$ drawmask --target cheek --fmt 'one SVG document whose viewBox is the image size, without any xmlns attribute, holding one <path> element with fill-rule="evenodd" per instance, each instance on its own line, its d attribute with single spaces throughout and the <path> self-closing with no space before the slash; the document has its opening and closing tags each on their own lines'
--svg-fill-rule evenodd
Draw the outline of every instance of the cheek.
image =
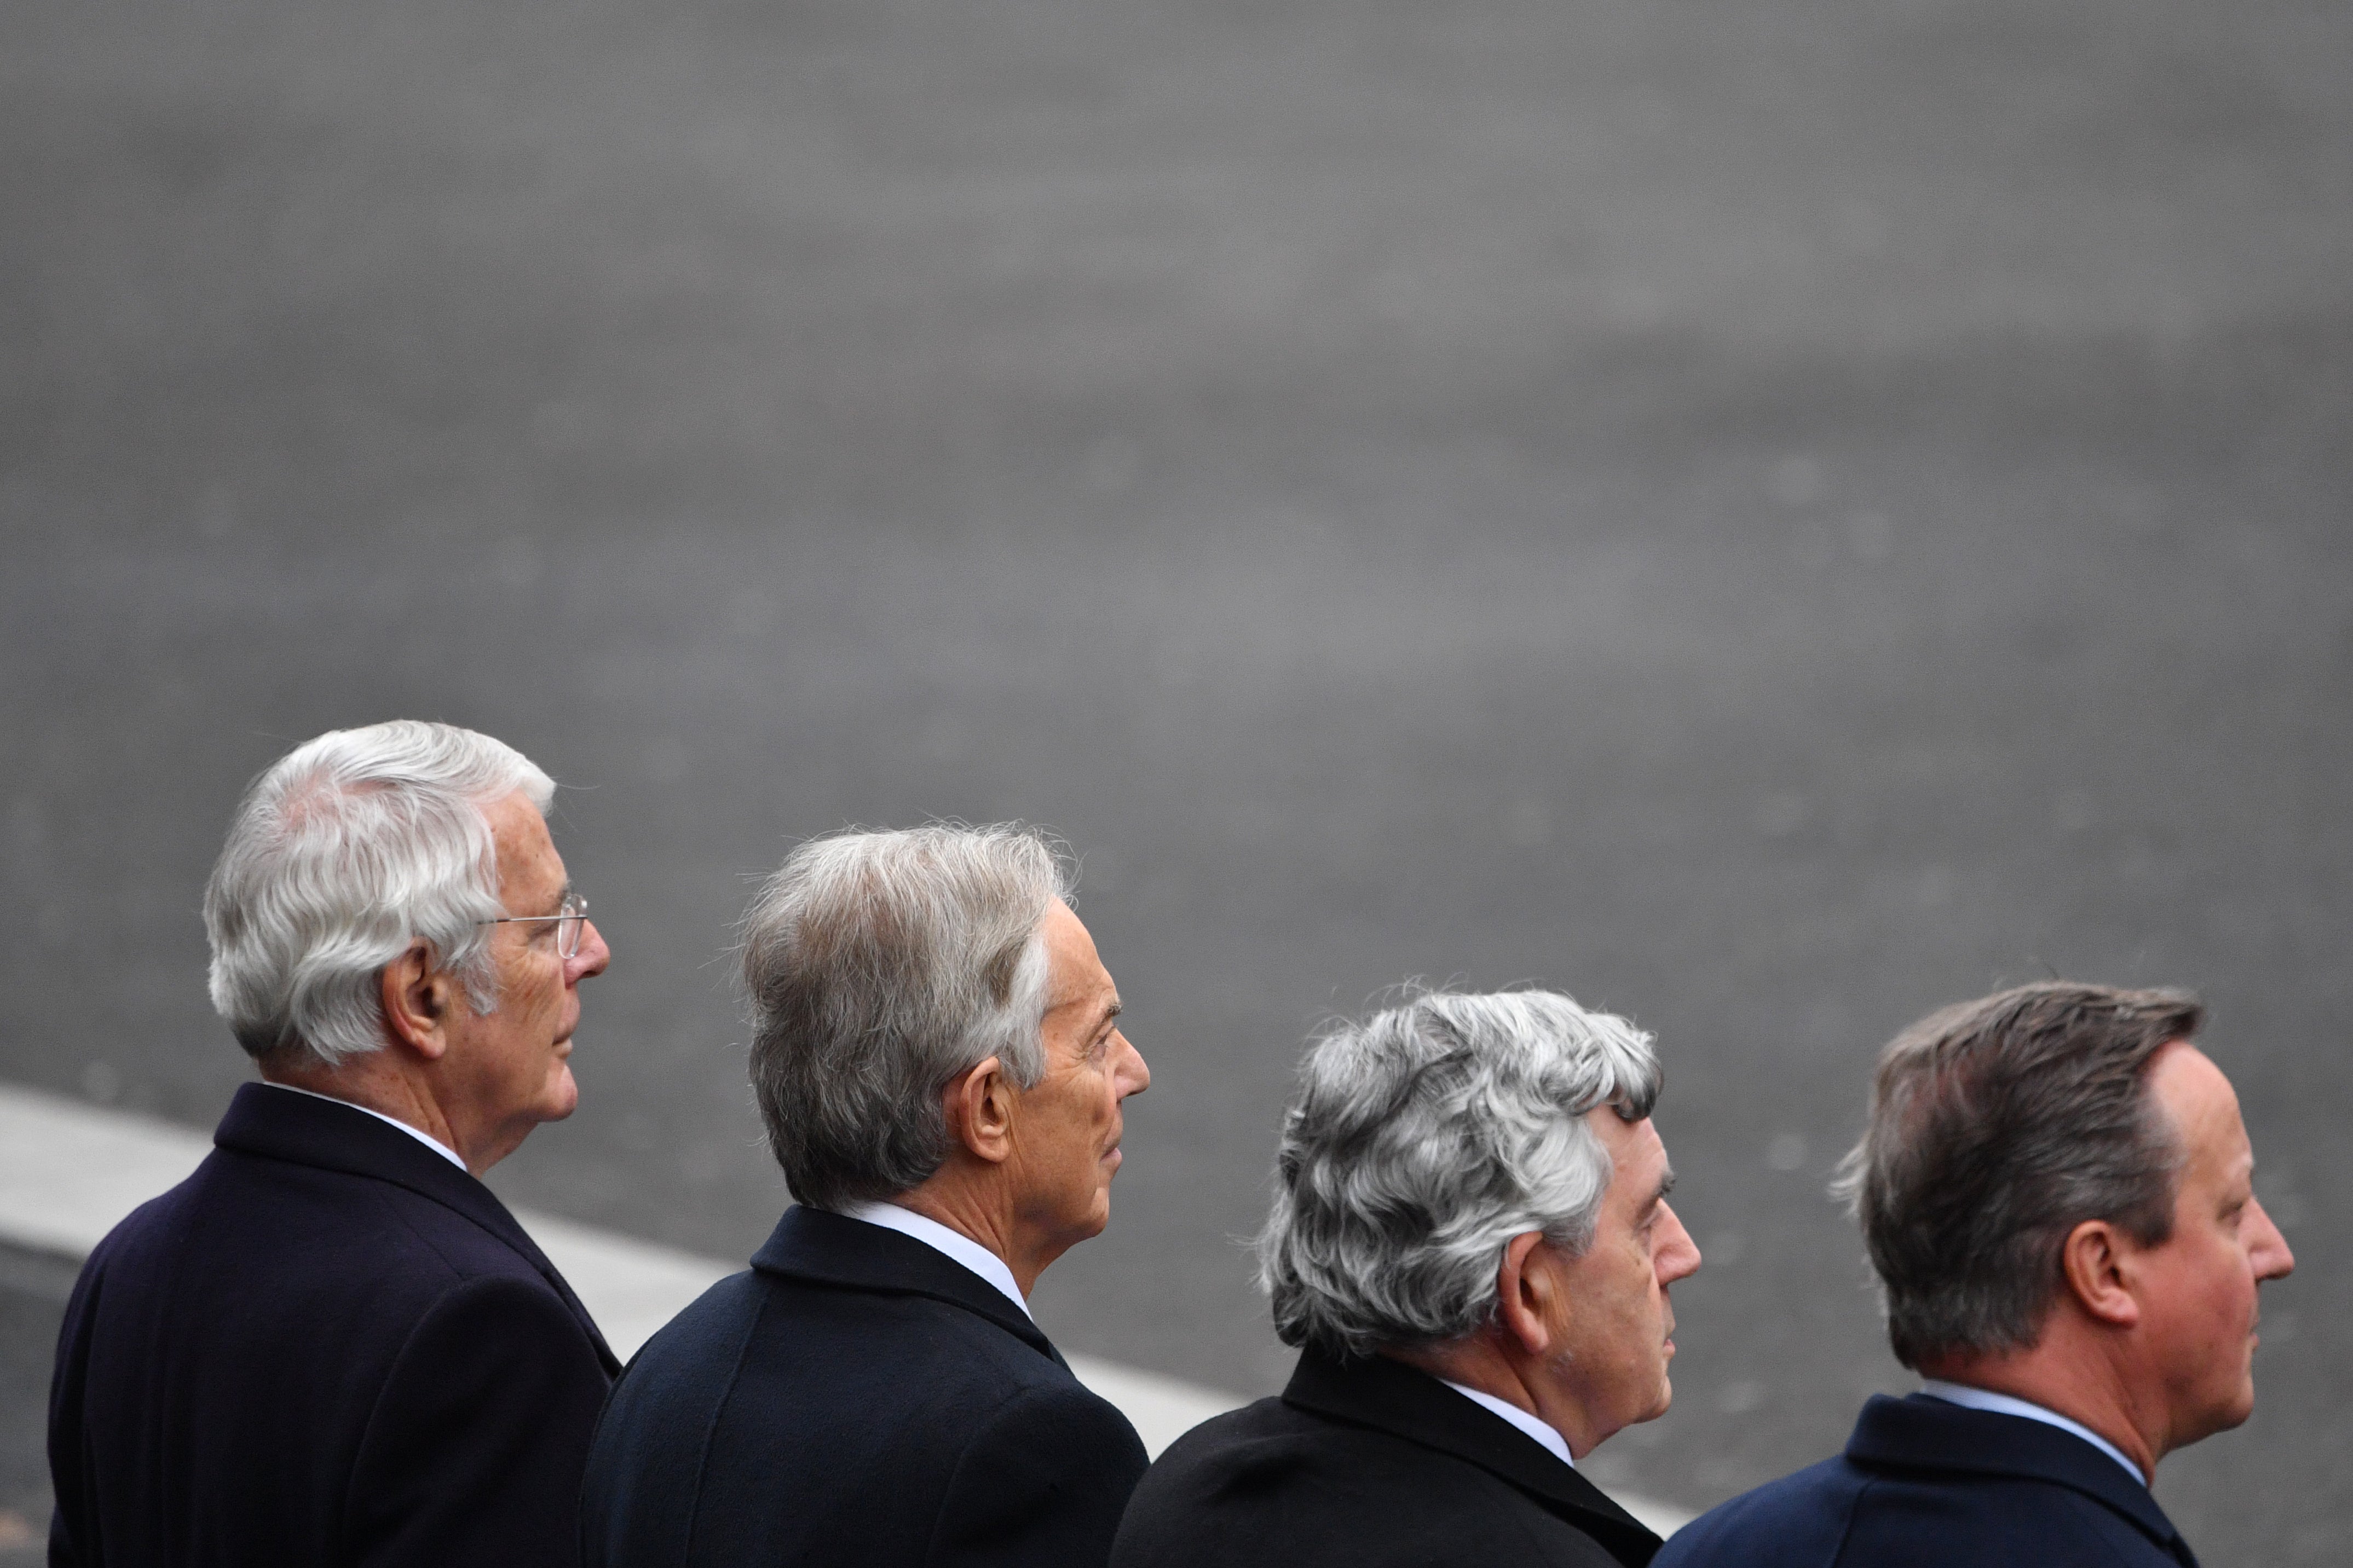
<svg viewBox="0 0 2353 1568">
<path fill-rule="evenodd" d="M 533 976 L 532 994 L 535 1012 L 542 1017 L 551 1017 L 560 1015 L 564 1007 L 567 993 L 563 983 L 563 972 L 560 965 L 552 969 L 543 969 Z"/>
<path fill-rule="evenodd" d="M 2243 1336 L 2255 1311 L 2256 1295 L 2251 1271 L 2238 1248 L 2219 1247 L 2202 1261 L 2198 1280 L 2184 1282 L 2179 1299 L 2198 1303 L 2200 1318 L 2207 1329 L 2206 1338 L 2220 1345 Z"/>
</svg>

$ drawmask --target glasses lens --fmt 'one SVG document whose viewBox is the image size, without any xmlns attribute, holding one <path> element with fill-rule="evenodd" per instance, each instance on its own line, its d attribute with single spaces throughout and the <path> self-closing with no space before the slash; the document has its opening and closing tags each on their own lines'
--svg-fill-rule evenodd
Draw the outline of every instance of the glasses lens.
<svg viewBox="0 0 2353 1568">
<path fill-rule="evenodd" d="M 582 943 L 585 930 L 586 900 L 575 897 L 566 900 L 564 916 L 558 922 L 558 945 L 562 955 L 567 959 L 576 956 Z"/>
</svg>

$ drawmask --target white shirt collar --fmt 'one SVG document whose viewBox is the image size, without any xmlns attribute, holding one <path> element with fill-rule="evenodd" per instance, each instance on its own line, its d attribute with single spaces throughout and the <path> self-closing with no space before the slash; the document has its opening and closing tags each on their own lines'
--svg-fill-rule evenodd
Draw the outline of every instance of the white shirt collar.
<svg viewBox="0 0 2353 1568">
<path fill-rule="evenodd" d="M 1553 1453 L 1564 1463 L 1575 1468 L 1574 1460 L 1565 1438 L 1558 1431 L 1534 1415 L 1488 1393 L 1440 1378 L 1444 1385 L 1504 1419 Z"/>
<path fill-rule="evenodd" d="M 1921 1391 L 1930 1396 L 1968 1408 L 2013 1415 L 2046 1424 L 2074 1435 L 2113 1458 L 2146 1489 L 2151 1482 L 2115 1444 L 2074 1420 L 2045 1407 L 2010 1395 L 1940 1380 L 1926 1380 Z"/>
<path fill-rule="evenodd" d="M 375 1118 L 417 1140 L 464 1171 L 466 1167 L 464 1161 L 452 1150 L 419 1129 L 363 1105 L 292 1085 L 262 1079 L 266 1086 L 340 1104 Z"/>
<path fill-rule="evenodd" d="M 975 1274 L 1006 1296 L 1027 1317 L 1031 1315 L 1008 1265 L 993 1252 L 957 1231 L 904 1207 L 887 1202 L 866 1201 L 849 1204 L 836 1211 L 845 1216 L 897 1231 L 928 1246 Z"/>
</svg>

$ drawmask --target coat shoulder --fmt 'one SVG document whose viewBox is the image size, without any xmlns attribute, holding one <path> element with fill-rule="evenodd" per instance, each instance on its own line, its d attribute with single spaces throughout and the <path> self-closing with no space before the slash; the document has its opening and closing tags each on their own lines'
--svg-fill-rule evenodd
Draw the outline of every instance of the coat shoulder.
<svg viewBox="0 0 2353 1568">
<path fill-rule="evenodd" d="M 2109 1564 L 2128 1568 L 2179 1568 L 2170 1552 L 2116 1510 L 2066 1484 L 2036 1477 L 1971 1474 L 1904 1475 L 1890 1473 L 1876 1478 L 1857 1506 L 1847 1537 L 1849 1552 L 1871 1562 L 1894 1552 L 1926 1564 L 2037 1561 Z"/>
<path fill-rule="evenodd" d="M 1099 1562 L 1145 1456 L 1133 1429 L 1116 1408 L 1082 1386 L 1057 1358 L 970 1310 L 922 1296 L 835 1289 L 754 1268 L 719 1282 L 644 1345 L 615 1390 L 591 1447 L 584 1524 L 589 1564 L 756 1561 L 986 1562 L 1017 1549 L 1032 1561 Z"/>
<path fill-rule="evenodd" d="M 1703 1515 L 1672 1537 L 1654 1560 L 1655 1568 L 1830 1568 L 1836 1563 L 1905 1562 L 1926 1568 L 1997 1562 L 2061 1562 L 2178 1568 L 2170 1553 L 2113 1510 L 2067 1486 L 2031 1477 L 1861 1467 L 1841 1456 L 1741 1495 Z"/>
<path fill-rule="evenodd" d="M 1206 1422 L 1177 1440 L 1147 1471 L 1124 1518 L 1112 1561 L 1114 1568 L 1188 1568 L 1213 1563 L 1288 1568 L 1345 1563 L 1352 1568 L 1492 1560 L 1556 1564 L 1569 1568 L 1617 1568 L 1617 1560 L 1590 1536 L 1513 1485 L 1472 1462 L 1386 1431 L 1328 1419 L 1271 1397 Z"/>
<path fill-rule="evenodd" d="M 1729 1500 L 1674 1532 L 1653 1560 L 1653 1568 L 1795 1568 L 1832 1563 L 1870 1478 L 1840 1458 L 1832 1458 Z"/>
<path fill-rule="evenodd" d="M 463 1214 L 393 1181 L 218 1150 L 183 1183 L 132 1212 L 92 1252 L 85 1272 L 161 1280 L 185 1277 L 252 1278 L 258 1272 L 291 1287 L 308 1278 L 315 1289 L 362 1289 L 379 1303 L 399 1300 L 422 1307 L 456 1284 L 477 1278 L 503 1277 L 550 1290 L 535 1265 L 503 1238 Z"/>
</svg>

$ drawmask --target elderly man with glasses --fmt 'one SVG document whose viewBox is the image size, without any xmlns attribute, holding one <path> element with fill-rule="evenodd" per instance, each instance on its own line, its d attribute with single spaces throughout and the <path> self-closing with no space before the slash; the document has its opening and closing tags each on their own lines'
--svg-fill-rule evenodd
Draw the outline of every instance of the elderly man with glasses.
<svg viewBox="0 0 2353 1568">
<path fill-rule="evenodd" d="M 570 884 L 543 820 L 554 786 L 531 762 L 494 739 L 446 725 L 403 721 L 325 734 L 295 750 L 257 779 L 240 806 L 206 895 L 213 1001 L 262 1079 L 238 1089 L 197 1173 L 124 1221 L 91 1255 L 68 1306 L 51 1398 L 52 1563 L 550 1565 L 577 1562 L 577 1491 L 592 1426 L 618 1366 L 574 1293 L 480 1177 L 542 1122 L 569 1116 L 578 1097 L 569 1063 L 581 980 L 603 971 L 609 954 Z"/>
</svg>

